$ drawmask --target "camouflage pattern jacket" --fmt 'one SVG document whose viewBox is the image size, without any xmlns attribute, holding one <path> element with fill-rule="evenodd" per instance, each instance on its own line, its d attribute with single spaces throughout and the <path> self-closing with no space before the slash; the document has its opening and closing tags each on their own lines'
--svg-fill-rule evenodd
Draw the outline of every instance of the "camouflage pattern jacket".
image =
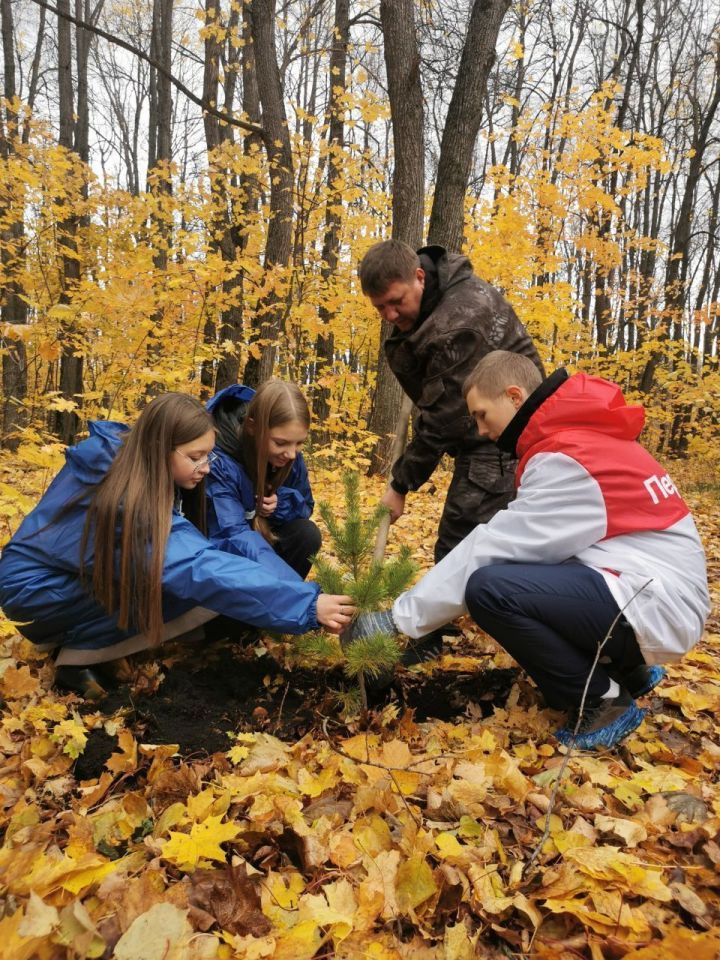
<svg viewBox="0 0 720 960">
<path fill-rule="evenodd" d="M 405 333 L 396 330 L 383 344 L 390 367 L 416 406 L 412 438 L 405 452 L 392 468 L 392 486 L 399 493 L 416 490 L 431 476 L 443 454 L 485 460 L 491 473 L 499 470 L 498 451 L 492 442 L 479 436 L 462 395 L 462 387 L 466 377 L 483 356 L 496 349 L 514 351 L 530 357 L 542 372 L 542 365 L 532 341 L 510 305 L 496 289 L 475 275 L 466 256 L 449 253 L 441 246 L 427 246 L 418 251 L 426 277 L 419 319 L 413 329 Z"/>
</svg>

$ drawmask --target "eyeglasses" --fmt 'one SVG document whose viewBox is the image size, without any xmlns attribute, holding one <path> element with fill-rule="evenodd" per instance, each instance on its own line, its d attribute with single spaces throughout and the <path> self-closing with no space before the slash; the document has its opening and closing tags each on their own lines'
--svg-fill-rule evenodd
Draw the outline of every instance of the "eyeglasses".
<svg viewBox="0 0 720 960">
<path fill-rule="evenodd" d="M 206 456 L 199 459 L 194 459 L 176 449 L 174 452 L 190 462 L 194 468 L 194 472 L 202 468 L 207 465 L 209 466 L 217 460 L 219 455 L 213 451 Z"/>
</svg>

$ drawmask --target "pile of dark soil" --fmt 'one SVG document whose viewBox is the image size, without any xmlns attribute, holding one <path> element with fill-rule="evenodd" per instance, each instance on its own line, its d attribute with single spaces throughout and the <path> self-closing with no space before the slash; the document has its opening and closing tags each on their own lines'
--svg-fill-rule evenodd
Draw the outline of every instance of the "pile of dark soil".
<svg viewBox="0 0 720 960">
<path fill-rule="evenodd" d="M 164 677 L 154 693 L 139 693 L 127 684 L 119 687 L 98 704 L 88 704 L 82 712 L 101 711 L 106 717 L 121 712 L 125 726 L 130 728 L 139 742 L 158 744 L 178 744 L 182 758 L 191 759 L 230 749 L 237 731 L 262 730 L 286 741 L 295 741 L 320 726 L 325 717 L 339 718 L 340 707 L 337 692 L 348 685 L 341 670 L 287 670 L 269 655 L 258 656 L 255 649 L 229 644 L 202 649 L 202 659 L 188 651 L 163 666 Z M 518 671 L 514 670 L 480 670 L 475 673 L 404 674 L 388 691 L 374 695 L 372 707 L 379 707 L 394 697 L 413 710 L 416 721 L 433 718 L 447 720 L 463 715 L 470 702 L 479 704 L 484 713 L 490 713 L 494 705 L 503 705 Z M 85 750 L 76 765 L 75 774 L 79 780 L 98 776 L 111 753 L 118 749 L 116 740 L 100 727 L 92 731 Z"/>
</svg>

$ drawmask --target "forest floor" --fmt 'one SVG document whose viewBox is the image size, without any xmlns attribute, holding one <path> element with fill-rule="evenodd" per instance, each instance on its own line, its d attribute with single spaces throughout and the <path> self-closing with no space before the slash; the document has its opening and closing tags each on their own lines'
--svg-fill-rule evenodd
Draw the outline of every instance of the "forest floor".
<svg viewBox="0 0 720 960">
<path fill-rule="evenodd" d="M 339 663 L 299 664 L 290 639 L 238 633 L 203 647 L 176 644 L 136 658 L 125 681 L 97 705 L 52 690 L 52 665 L 0 620 L 0 692 L 5 700 L 0 735 L 0 956 L 20 960 L 91 957 L 143 960 L 211 958 L 346 958 L 468 960 L 473 956 L 650 960 L 692 953 L 694 960 L 720 956 L 720 729 L 720 640 L 716 605 L 703 641 L 643 703 L 647 719 L 618 749 L 595 754 L 570 753 L 551 736 L 562 716 L 543 707 L 536 690 L 502 650 L 465 618 L 460 637 L 448 637 L 441 661 L 398 673 L 391 689 L 375 697 L 368 716 L 348 713 L 349 691 Z M 700 467 L 672 471 L 693 509 L 706 546 L 714 600 L 720 591 L 720 488 L 702 483 Z M 421 570 L 428 568 L 447 474 L 437 486 L 409 498 L 409 511 L 391 531 L 390 550 L 408 543 Z M 336 472 L 316 471 L 315 492 L 340 510 L 341 486 Z M 365 480 L 366 499 L 376 503 L 382 485 Z"/>
</svg>

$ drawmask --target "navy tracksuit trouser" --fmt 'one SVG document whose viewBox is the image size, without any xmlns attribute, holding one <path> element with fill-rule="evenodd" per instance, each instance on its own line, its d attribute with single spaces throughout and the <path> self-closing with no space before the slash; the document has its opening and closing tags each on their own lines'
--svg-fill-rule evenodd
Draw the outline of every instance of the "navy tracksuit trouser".
<svg viewBox="0 0 720 960">
<path fill-rule="evenodd" d="M 308 575 L 312 565 L 311 560 L 320 550 L 322 539 L 320 530 L 312 520 L 300 518 L 276 525 L 271 522 L 271 527 L 278 539 L 274 545 L 275 552 L 305 580 Z"/>
<path fill-rule="evenodd" d="M 563 710 L 579 705 L 598 647 L 617 618 L 612 634 L 603 647 L 601 658 L 612 661 L 610 668 L 622 674 L 644 663 L 633 630 L 622 615 L 601 574 L 577 561 L 558 564 L 504 563 L 480 568 L 470 576 L 464 597 L 472 618 L 509 653 L 536 682 L 549 706 Z M 588 699 L 598 699 L 609 690 L 610 678 L 603 663 L 598 663 L 588 689 Z"/>
</svg>

